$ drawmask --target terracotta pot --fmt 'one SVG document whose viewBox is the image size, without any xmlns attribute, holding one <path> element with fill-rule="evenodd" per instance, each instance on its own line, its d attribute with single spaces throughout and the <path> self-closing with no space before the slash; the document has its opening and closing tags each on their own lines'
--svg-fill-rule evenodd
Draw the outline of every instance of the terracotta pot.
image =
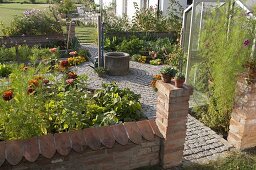
<svg viewBox="0 0 256 170">
<path fill-rule="evenodd" d="M 179 88 L 182 88 L 185 81 L 185 79 L 181 79 L 177 78 L 175 80 L 175 86 Z"/>
<path fill-rule="evenodd" d="M 167 74 L 161 74 L 162 80 L 166 83 L 170 83 L 172 78 L 173 78 L 173 77 Z"/>
</svg>

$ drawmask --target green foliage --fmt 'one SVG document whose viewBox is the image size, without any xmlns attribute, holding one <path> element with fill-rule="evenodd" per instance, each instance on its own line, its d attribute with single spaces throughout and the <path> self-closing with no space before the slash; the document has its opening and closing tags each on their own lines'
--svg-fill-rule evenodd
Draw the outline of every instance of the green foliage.
<svg viewBox="0 0 256 170">
<path fill-rule="evenodd" d="M 141 59 L 141 55 L 139 54 L 136 54 L 132 55 L 131 59 L 134 61 L 138 61 L 139 59 L 140 57 Z"/>
<path fill-rule="evenodd" d="M 15 61 L 16 59 L 16 52 L 15 47 L 10 48 L 0 47 L 0 63 L 12 61 Z"/>
<path fill-rule="evenodd" d="M 116 84 L 104 84 L 102 90 L 90 91 L 86 88 L 87 76 L 81 75 L 70 78 L 70 73 L 64 71 L 60 77 L 59 72 L 48 73 L 49 67 L 41 63 L 35 67 L 28 67 L 13 65 L 13 71 L 10 75 L 7 83 L 5 79 L 0 79 L 0 91 L 1 95 L 0 102 L 0 140 L 13 139 L 24 139 L 49 133 L 56 133 L 85 128 L 92 126 L 100 126 L 114 124 L 124 121 L 137 120 L 143 117 L 141 111 L 141 105 L 139 101 L 140 96 L 127 89 L 119 89 Z M 10 100 L 5 100 L 4 95 L 7 91 L 12 91 L 12 96 Z"/>
<path fill-rule="evenodd" d="M 233 17 L 229 26 L 229 32 L 227 27 L 228 23 L 228 20 L 226 8 L 222 8 L 208 15 L 202 34 L 202 42 L 200 43 L 201 55 L 203 58 L 202 62 L 205 62 L 210 76 L 210 80 L 213 82 L 209 89 L 209 95 L 210 93 L 208 113 L 202 116 L 202 121 L 212 128 L 219 132 L 224 133 L 228 131 L 229 121 L 234 102 L 235 90 L 237 75 L 243 71 L 243 65 L 246 59 L 250 56 L 251 48 L 244 45 L 244 41 L 249 38 L 252 42 L 255 26 L 248 18 L 240 16 L 247 16 L 242 12 L 237 10 L 229 11 Z"/>
<path fill-rule="evenodd" d="M 85 49 L 82 49 L 78 50 L 78 56 L 89 57 L 91 57 L 91 55 L 89 51 Z"/>
<path fill-rule="evenodd" d="M 185 75 L 183 73 L 179 72 L 174 76 L 178 79 L 182 79 L 185 80 Z"/>
<path fill-rule="evenodd" d="M 19 46 L 18 48 L 18 52 L 19 60 L 22 62 L 29 61 L 29 56 L 32 55 L 31 50 L 29 47 L 25 45 L 26 46 Z"/>
<path fill-rule="evenodd" d="M 112 84 L 103 84 L 103 89 L 98 91 L 94 94 L 93 99 L 94 99 L 96 104 L 102 107 L 104 107 L 115 115 L 115 117 L 122 121 L 125 121 L 138 120 L 142 118 L 141 107 L 141 105 L 139 101 L 140 95 L 136 94 L 129 89 L 128 88 L 122 89 L 118 88 L 118 86 L 114 83 L 110 83 Z"/>
<path fill-rule="evenodd" d="M 169 52 L 166 58 L 168 64 L 169 64 L 177 68 L 181 73 L 183 70 L 183 68 L 186 64 L 186 55 L 184 55 L 184 54 L 181 47 L 178 45 L 174 45 L 172 51 Z"/>
<path fill-rule="evenodd" d="M 102 77 L 103 76 L 107 73 L 107 70 L 103 67 L 98 67 L 93 70 L 98 74 L 98 76 Z"/>
<path fill-rule="evenodd" d="M 64 0 L 62 1 L 61 1 L 56 4 L 58 12 L 61 13 L 65 14 L 69 14 L 75 10 L 76 8 L 74 1 L 70 0 Z"/>
<path fill-rule="evenodd" d="M 125 40 L 123 41 L 122 42 L 121 44 L 117 46 L 117 51 L 120 51 L 125 52 L 131 54 L 129 55 L 138 54 L 140 52 L 143 47 L 144 43 L 144 41 L 139 39 L 139 38 L 134 37 L 129 40 Z"/>
<path fill-rule="evenodd" d="M 52 13 L 49 13 L 34 9 L 33 10 L 25 11 L 23 15 L 21 16 L 17 16 L 11 21 L 10 26 L 6 26 L 2 24 L 1 25 L 3 34 L 7 36 L 24 35 L 32 35 L 61 34 L 63 33 L 62 30 L 60 22 L 57 21 L 52 15 Z"/>
<path fill-rule="evenodd" d="M 167 66 L 166 66 L 162 68 L 161 67 L 160 73 L 163 74 L 170 75 L 171 77 L 175 77 L 175 76 L 177 72 L 177 70 L 175 68 Z"/>
<path fill-rule="evenodd" d="M 134 2 L 134 6 L 136 11 L 134 17 L 132 18 L 132 22 L 129 22 L 129 19 L 126 17 L 119 17 L 117 16 L 112 12 L 115 6 L 115 4 L 105 9 L 104 8 L 103 15 L 105 24 L 105 28 L 106 32 L 111 32 L 132 31 L 130 32 L 136 31 L 134 32 L 139 31 L 139 32 L 143 31 L 166 32 L 174 31 L 179 32 L 181 28 L 182 18 L 182 12 L 183 10 L 180 4 L 175 0 L 171 0 L 169 1 L 171 9 L 168 9 L 167 16 L 162 14 L 162 12 L 157 10 L 156 8 L 151 7 L 147 9 L 139 9 L 138 4 Z"/>
<path fill-rule="evenodd" d="M 153 59 L 155 60 L 150 60 L 150 64 L 153 65 L 161 65 L 162 64 L 162 60 L 160 59 Z"/>
<path fill-rule="evenodd" d="M 0 64 L 0 77 L 8 77 L 12 72 L 11 66 L 10 68 L 9 66 L 4 64 Z"/>
</svg>

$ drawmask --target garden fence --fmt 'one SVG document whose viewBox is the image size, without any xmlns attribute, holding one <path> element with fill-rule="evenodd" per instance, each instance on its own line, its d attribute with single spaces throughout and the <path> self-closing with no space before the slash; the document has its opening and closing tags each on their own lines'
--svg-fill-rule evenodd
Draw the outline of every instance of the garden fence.
<svg viewBox="0 0 256 170">
<path fill-rule="evenodd" d="M 173 41 L 176 41 L 178 36 L 177 32 L 173 32 L 175 31 L 171 32 L 109 32 L 105 33 L 105 38 L 109 38 L 111 39 L 115 37 L 123 38 L 128 39 L 133 36 L 135 36 L 139 38 L 145 38 L 149 40 L 155 40 L 159 38 L 168 38 Z"/>
<path fill-rule="evenodd" d="M 43 46 L 48 45 L 54 43 L 62 42 L 66 41 L 66 39 L 67 35 L 63 34 L 64 35 L 60 34 L 62 35 L 42 35 L 24 36 L 4 36 L 0 37 L 0 46 L 11 47 L 17 46 L 20 45 L 26 45 L 31 46 L 38 45 Z"/>
</svg>

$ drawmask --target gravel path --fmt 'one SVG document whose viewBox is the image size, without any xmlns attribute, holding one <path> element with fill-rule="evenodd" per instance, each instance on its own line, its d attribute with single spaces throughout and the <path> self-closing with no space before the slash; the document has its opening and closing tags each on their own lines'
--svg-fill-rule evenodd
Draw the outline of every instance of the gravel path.
<svg viewBox="0 0 256 170">
<path fill-rule="evenodd" d="M 156 92 L 151 88 L 150 83 L 152 79 L 152 75 L 160 73 L 161 66 L 154 66 L 147 64 L 143 64 L 136 62 L 130 61 L 130 73 L 125 76 L 107 76 L 103 78 L 98 77 L 97 75 L 90 66 L 93 63 L 85 63 L 76 68 L 75 68 L 78 74 L 87 74 L 89 78 L 88 81 L 88 87 L 93 88 L 100 88 L 103 82 L 111 82 L 115 81 L 120 87 L 125 88 L 125 87 L 129 88 L 136 93 L 141 95 L 141 100 L 143 111 L 146 116 L 150 118 L 155 117 L 156 109 Z M 196 119 L 190 115 L 188 115 L 187 129 L 187 133 L 185 145 L 184 150 L 184 162 L 194 162 L 198 163 L 202 162 L 206 162 L 210 160 L 215 160 L 219 156 L 221 156 L 227 152 L 231 147 L 226 141 L 209 128 Z M 93 57 L 97 56 L 97 47 L 94 45 L 88 45 L 83 47 L 89 49 Z M 91 59 L 94 60 L 94 58 Z"/>
</svg>

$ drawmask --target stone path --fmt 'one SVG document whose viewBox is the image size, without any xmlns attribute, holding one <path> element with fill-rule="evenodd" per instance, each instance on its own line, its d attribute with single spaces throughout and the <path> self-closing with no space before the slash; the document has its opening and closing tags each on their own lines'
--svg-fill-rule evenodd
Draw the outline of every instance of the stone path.
<svg viewBox="0 0 256 170">
<path fill-rule="evenodd" d="M 89 66 L 93 63 L 86 63 L 74 69 L 79 74 L 87 74 L 89 79 L 88 80 L 88 87 L 93 88 L 100 88 L 103 82 L 111 82 L 115 81 L 120 87 L 125 88 L 125 87 L 129 88 L 136 93 L 141 95 L 141 101 L 143 109 L 144 114 L 148 117 L 154 117 L 156 112 L 156 92 L 151 88 L 150 83 L 154 74 L 158 74 L 162 66 L 154 66 L 130 61 L 130 73 L 126 76 L 106 76 L 105 78 L 101 78 L 97 76 L 92 67 Z M 187 133 L 184 151 L 184 162 L 188 163 L 189 162 L 204 162 L 215 159 L 219 156 L 225 154 L 231 147 L 226 141 L 209 128 L 204 125 L 199 121 L 190 115 L 188 115 L 187 129 Z M 94 57 L 97 56 L 97 50 L 96 46 L 86 46 Z"/>
</svg>

